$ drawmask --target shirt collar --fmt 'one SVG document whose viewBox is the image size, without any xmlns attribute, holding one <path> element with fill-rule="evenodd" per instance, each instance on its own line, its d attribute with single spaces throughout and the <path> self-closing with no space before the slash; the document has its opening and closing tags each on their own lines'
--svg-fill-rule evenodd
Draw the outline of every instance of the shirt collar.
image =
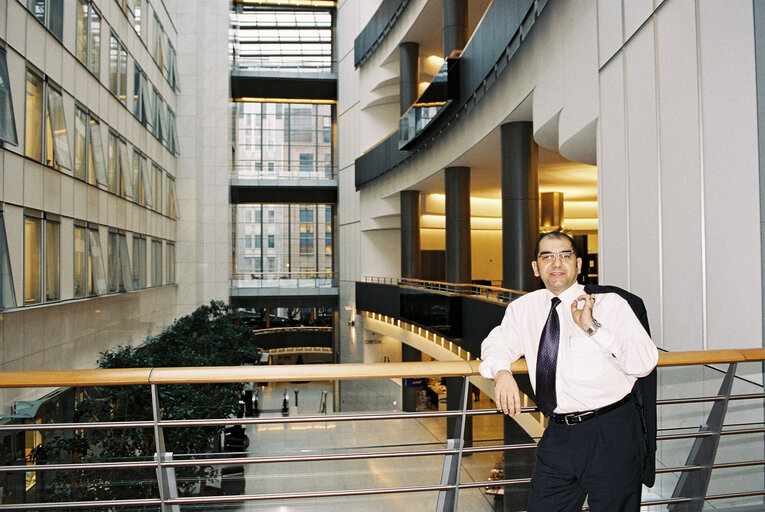
<svg viewBox="0 0 765 512">
<path fill-rule="evenodd" d="M 584 286 L 580 284 L 575 282 L 566 290 L 558 295 L 562 303 L 570 306 L 571 303 L 579 296 L 584 293 Z M 554 297 L 553 293 L 545 289 L 548 302 Z"/>
</svg>

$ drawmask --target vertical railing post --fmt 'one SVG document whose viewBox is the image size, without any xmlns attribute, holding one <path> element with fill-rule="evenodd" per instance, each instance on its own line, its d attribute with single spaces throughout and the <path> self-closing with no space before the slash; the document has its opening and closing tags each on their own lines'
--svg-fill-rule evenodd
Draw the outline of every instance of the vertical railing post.
<svg viewBox="0 0 765 512">
<path fill-rule="evenodd" d="M 180 505 L 175 505 L 167 506 L 166 499 L 173 497 L 177 497 L 177 488 L 175 487 L 174 468 L 164 468 L 163 463 L 168 460 L 172 460 L 172 454 L 166 453 L 163 431 L 160 425 L 161 414 L 157 384 L 150 384 L 152 401 L 153 424 L 156 454 L 155 454 L 158 489 L 162 512 L 180 512 Z"/>
<path fill-rule="evenodd" d="M 686 466 L 700 466 L 699 470 L 686 471 L 682 473 L 672 495 L 673 498 L 681 497 L 690 498 L 690 502 L 670 504 L 668 508 L 669 512 L 701 512 L 703 507 L 711 476 L 712 468 L 715 458 L 728 405 L 737 364 L 731 363 L 721 385 L 718 395 L 721 399 L 715 402 L 705 424 L 701 425 L 699 431 L 712 433 L 708 436 L 696 438 L 686 461 Z"/>
<path fill-rule="evenodd" d="M 469 392 L 469 376 L 465 376 L 462 389 L 461 397 L 461 414 L 458 418 L 458 422 L 455 427 L 452 439 L 447 439 L 447 449 L 457 449 L 457 454 L 445 455 L 441 481 L 441 485 L 451 485 L 456 487 L 453 489 L 439 491 L 436 512 L 456 512 L 457 508 L 458 497 L 460 478 L 461 461 L 463 453 L 467 415 L 468 400 Z"/>
</svg>

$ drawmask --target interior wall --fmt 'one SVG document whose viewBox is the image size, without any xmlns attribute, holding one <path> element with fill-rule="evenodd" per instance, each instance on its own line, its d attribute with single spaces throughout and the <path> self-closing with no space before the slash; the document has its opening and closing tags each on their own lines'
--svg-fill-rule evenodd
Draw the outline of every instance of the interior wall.
<svg viewBox="0 0 765 512">
<path fill-rule="evenodd" d="M 601 282 L 623 285 L 645 298 L 657 344 L 671 350 L 690 350 L 761 346 L 761 286 L 759 227 L 760 209 L 755 98 L 753 15 L 751 3 L 698 3 L 691 0 L 666 0 L 655 12 L 624 4 L 624 12 L 607 2 L 599 2 L 599 38 L 603 65 L 599 79 L 601 117 L 599 135 L 600 260 Z M 618 45 L 614 27 L 623 26 L 624 39 Z"/>
</svg>

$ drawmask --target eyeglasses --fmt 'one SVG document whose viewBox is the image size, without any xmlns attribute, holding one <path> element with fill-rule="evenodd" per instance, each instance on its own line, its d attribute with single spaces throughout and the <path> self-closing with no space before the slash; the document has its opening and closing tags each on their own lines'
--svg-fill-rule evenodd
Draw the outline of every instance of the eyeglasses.
<svg viewBox="0 0 765 512">
<path fill-rule="evenodd" d="M 553 262 L 557 257 L 563 262 L 567 262 L 573 260 L 575 256 L 573 250 L 564 250 L 566 251 L 554 252 L 542 252 L 536 257 L 544 262 Z"/>
</svg>

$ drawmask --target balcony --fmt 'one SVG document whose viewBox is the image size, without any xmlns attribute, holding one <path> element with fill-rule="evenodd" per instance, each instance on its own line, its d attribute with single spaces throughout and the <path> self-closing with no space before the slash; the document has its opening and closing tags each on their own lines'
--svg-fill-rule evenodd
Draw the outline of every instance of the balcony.
<svg viewBox="0 0 765 512">
<path fill-rule="evenodd" d="M 313 307 L 336 307 L 337 303 L 338 291 L 337 272 L 266 272 L 236 273 L 232 275 L 230 291 L 231 304 L 236 307 L 301 307 L 307 305 Z"/>
<path fill-rule="evenodd" d="M 95 510 L 99 508 L 118 510 L 248 510 L 270 508 L 325 510 L 351 507 L 355 509 L 490 510 L 514 489 L 521 491 L 529 482 L 527 477 L 504 478 L 498 471 L 503 453 L 506 477 L 509 466 L 528 473 L 524 451 L 534 450 L 534 443 L 503 443 L 501 418 L 486 397 L 471 411 L 467 383 L 472 383 L 491 397 L 491 383 L 477 376 L 477 360 L 445 362 L 235 367 L 219 368 L 155 368 L 2 373 L 0 387 L 44 387 L 143 386 L 152 406 L 143 420 L 119 423 L 32 423 L 35 419 L 8 418 L 0 427 L 3 442 L 16 435 L 31 441 L 67 432 L 112 429 L 116 438 L 144 428 L 161 456 L 110 460 L 90 458 L 36 465 L 6 449 L 0 472 L 6 485 L 0 510 Z M 761 509 L 763 500 L 763 432 L 763 388 L 751 378 L 760 376 L 765 349 L 662 353 L 659 363 L 659 422 L 656 485 L 643 491 L 643 510 L 701 510 L 705 508 L 747 510 Z M 237 418 L 201 418 L 166 419 L 174 406 L 163 401 L 163 387 L 209 383 L 270 383 L 259 388 L 257 413 Z M 373 392 L 400 378 L 455 378 L 462 383 L 458 409 L 447 409 L 439 399 L 435 408 L 425 407 L 416 412 L 399 412 L 394 402 L 377 401 L 374 412 L 357 410 L 334 412 L 333 399 L 341 388 L 363 390 L 372 402 Z M 120 500 L 46 502 L 33 499 L 43 483 L 63 474 L 72 487 L 94 482 L 92 475 L 120 471 L 133 475 L 141 469 L 145 477 L 137 481 L 103 482 L 99 485 L 123 484 Z M 205 454 L 164 453 L 164 438 L 183 429 L 241 425 L 250 443 L 227 441 Z M 219 476 L 190 482 L 175 479 L 184 467 L 220 468 Z M 532 425 L 540 425 L 534 403 L 526 402 L 522 416 L 528 416 L 532 439 L 537 439 Z M 464 442 L 467 418 L 473 419 L 473 442 Z M 514 374 L 526 371 L 522 360 L 513 366 Z"/>
</svg>

